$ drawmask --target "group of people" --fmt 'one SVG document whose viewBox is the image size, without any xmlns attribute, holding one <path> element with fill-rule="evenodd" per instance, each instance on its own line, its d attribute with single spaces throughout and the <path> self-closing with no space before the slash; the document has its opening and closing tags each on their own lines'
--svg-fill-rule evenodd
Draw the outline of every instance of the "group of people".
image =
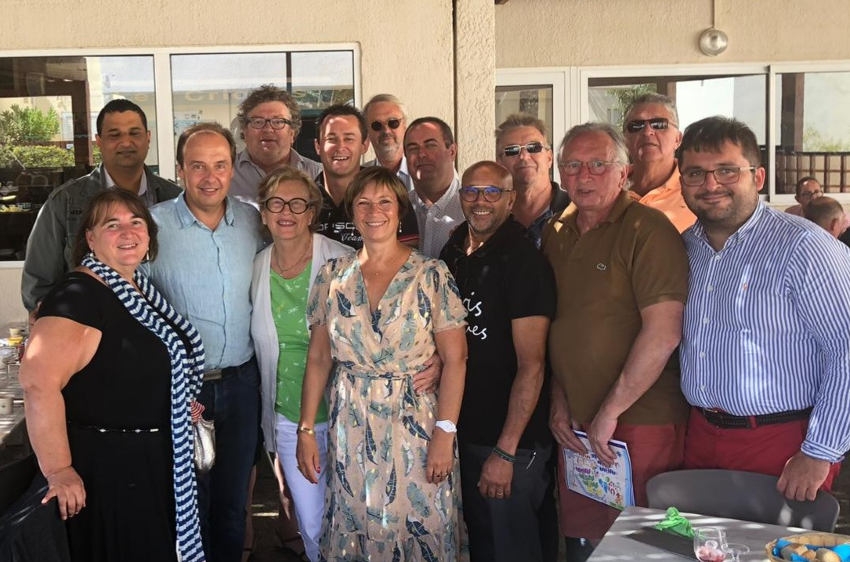
<svg viewBox="0 0 850 562">
<path fill-rule="evenodd" d="M 453 167 L 457 149 L 451 127 L 435 116 L 409 121 L 402 102 L 390 94 L 375 95 L 363 109 L 332 105 L 317 118 L 316 163 L 292 148 L 302 123 L 298 105 L 285 90 L 263 85 L 245 98 L 238 113 L 246 148 L 238 154 L 231 132 L 214 123 L 200 123 L 182 132 L 176 150 L 182 191 L 143 166 L 150 136 L 142 110 L 125 99 L 107 103 L 96 122 L 103 161 L 90 175 L 57 188 L 39 214 L 28 245 L 21 293 L 36 319 L 21 368 L 29 432 L 47 488 L 44 503 L 56 498 L 74 560 L 240 560 L 245 553 L 246 509 L 258 449 L 276 454 L 281 490 L 291 497 L 307 560 L 555 560 L 560 529 L 574 555 L 598 542 L 619 512 L 567 489 L 563 449 L 589 453 L 574 431 L 585 430 L 593 453 L 605 464 L 614 461 L 610 438 L 629 444 L 636 503 L 646 505 L 646 480 L 677 468 L 732 468 L 778 475 L 780 492 L 802 501 L 829 487 L 850 444 L 850 418 L 843 403 L 850 387 L 850 337 L 839 320 L 850 312 L 850 251 L 817 225 L 768 208 L 757 197 L 766 177 L 753 131 L 734 119 L 708 117 L 680 132 L 674 103 L 664 95 L 646 94 L 629 105 L 621 131 L 601 122 L 575 126 L 554 151 L 541 120 L 513 114 L 496 129 L 496 156 L 459 172 Z M 215 421 L 217 461 L 209 473 L 192 470 L 191 424 L 201 417 Z M 377 159 L 360 166 L 371 143 Z M 563 187 L 549 179 L 556 161 Z"/>
</svg>

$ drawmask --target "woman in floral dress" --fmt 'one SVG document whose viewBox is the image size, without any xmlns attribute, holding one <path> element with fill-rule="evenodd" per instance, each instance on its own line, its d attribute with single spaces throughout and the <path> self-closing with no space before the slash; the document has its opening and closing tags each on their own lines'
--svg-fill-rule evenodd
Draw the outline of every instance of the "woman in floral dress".
<svg viewBox="0 0 850 562">
<path fill-rule="evenodd" d="M 329 479 L 324 533 L 321 543 L 322 556 L 328 561 L 395 560 L 452 561 L 466 559 L 465 532 L 461 531 L 459 472 L 455 454 L 455 430 L 464 388 L 466 351 L 464 310 L 455 283 L 443 262 L 426 257 L 397 241 L 399 221 L 410 205 L 404 185 L 390 172 L 378 166 L 361 171 L 349 187 L 345 204 L 365 242 L 358 254 L 329 261 L 319 273 L 307 309 L 312 331 L 303 390 L 297 452 L 299 468 L 308 480 Z M 316 410 L 327 387 L 329 399 L 329 466 L 321 466 L 312 427 Z M 411 376 L 423 369 L 436 348 L 444 364 L 438 393 L 415 394 Z"/>
</svg>

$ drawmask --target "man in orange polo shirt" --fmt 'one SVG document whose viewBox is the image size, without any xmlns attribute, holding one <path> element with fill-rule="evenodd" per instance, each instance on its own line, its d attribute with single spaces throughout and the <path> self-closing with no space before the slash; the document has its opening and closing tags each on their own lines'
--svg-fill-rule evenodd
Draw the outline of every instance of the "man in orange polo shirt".
<svg viewBox="0 0 850 562">
<path fill-rule="evenodd" d="M 675 152 L 681 142 L 682 134 L 678 127 L 678 114 L 673 100 L 665 95 L 650 93 L 636 98 L 627 109 L 623 129 L 632 166 L 629 178 L 631 183 L 630 194 L 640 202 L 664 212 L 680 233 L 696 222 L 696 217 L 686 205 L 682 195 Z"/>
<path fill-rule="evenodd" d="M 558 163 L 562 181 L 573 202 L 544 232 L 542 248 L 555 273 L 558 294 L 556 314 L 549 331 L 549 353 L 553 371 L 550 427 L 559 445 L 580 453 L 587 452 L 572 430 L 585 429 L 594 453 L 606 464 L 616 459 L 607 442 L 613 437 L 626 442 L 630 450 L 636 504 L 646 505 L 646 481 L 655 474 L 678 468 L 683 459 L 687 405 L 679 387 L 679 361 L 673 353 L 680 341 L 684 303 L 687 293 L 687 257 L 681 236 L 661 212 L 635 202 L 625 190 L 628 168 L 626 147 L 619 132 L 608 124 L 590 123 L 572 128 L 562 142 Z M 560 454 L 560 528 L 564 536 L 599 541 L 620 511 L 566 489 L 563 476 L 563 458 Z"/>
</svg>

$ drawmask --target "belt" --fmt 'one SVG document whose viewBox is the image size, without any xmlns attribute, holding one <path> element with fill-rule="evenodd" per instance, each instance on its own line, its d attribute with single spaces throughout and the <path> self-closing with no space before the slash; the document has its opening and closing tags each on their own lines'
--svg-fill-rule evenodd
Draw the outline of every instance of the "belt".
<svg viewBox="0 0 850 562">
<path fill-rule="evenodd" d="M 812 408 L 801 410 L 794 410 L 761 415 L 743 416 L 738 416 L 727 413 L 720 410 L 712 409 L 697 408 L 706 420 L 711 424 L 717 427 L 726 429 L 747 428 L 753 429 L 760 426 L 777 424 L 806 419 L 808 419 L 812 411 Z"/>
<path fill-rule="evenodd" d="M 223 378 L 223 373 L 224 369 L 213 369 L 204 372 L 203 379 L 204 382 L 211 381 L 219 380 Z"/>
<path fill-rule="evenodd" d="M 109 428 L 78 424 L 68 419 L 67 424 L 73 428 L 89 431 L 94 431 L 100 433 L 117 433 L 130 434 L 153 433 L 161 432 L 161 428 L 156 427 L 148 428 Z"/>
</svg>

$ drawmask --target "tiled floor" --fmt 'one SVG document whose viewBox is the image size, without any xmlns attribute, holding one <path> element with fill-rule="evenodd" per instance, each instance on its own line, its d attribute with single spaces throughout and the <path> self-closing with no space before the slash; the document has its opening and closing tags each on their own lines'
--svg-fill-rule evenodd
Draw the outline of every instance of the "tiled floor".
<svg viewBox="0 0 850 562">
<path fill-rule="evenodd" d="M 277 519 L 277 490 L 273 474 L 263 460 L 258 473 L 258 477 L 254 497 L 254 508 L 255 544 L 252 562 L 298 562 L 299 558 L 288 555 L 280 549 L 278 538 L 274 530 Z M 841 513 L 836 531 L 837 533 L 850 534 L 850 467 L 846 467 L 839 476 L 834 493 L 841 503 Z"/>
</svg>

